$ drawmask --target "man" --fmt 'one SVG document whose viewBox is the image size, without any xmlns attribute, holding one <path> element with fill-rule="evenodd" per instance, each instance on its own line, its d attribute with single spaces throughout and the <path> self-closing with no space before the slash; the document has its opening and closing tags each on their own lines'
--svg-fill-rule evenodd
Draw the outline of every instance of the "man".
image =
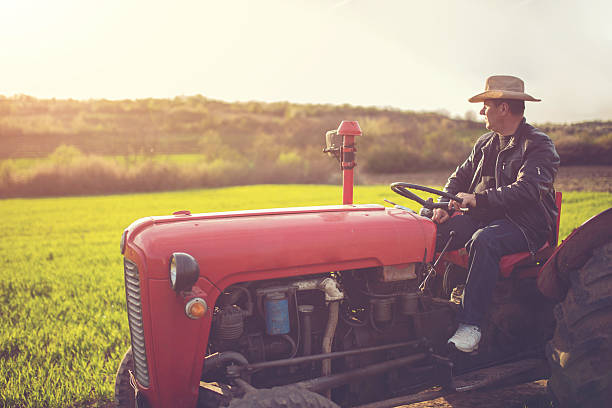
<svg viewBox="0 0 612 408">
<path fill-rule="evenodd" d="M 471 352 L 477 349 L 481 336 L 481 327 L 499 275 L 499 262 L 502 256 L 519 252 L 530 251 L 533 255 L 548 241 L 556 240 L 556 221 L 558 212 L 553 184 L 559 164 L 559 157 L 551 140 L 547 135 L 527 123 L 523 115 L 525 101 L 541 101 L 525 93 L 523 80 L 512 76 L 491 76 L 486 80 L 485 91 L 469 99 L 472 103 L 483 102 L 484 106 L 479 113 L 485 117 L 486 128 L 490 131 L 479 138 L 468 157 L 449 178 L 444 190 L 458 196 L 463 202 L 449 201 L 448 210 L 438 209 L 434 210 L 433 221 L 438 223 L 437 251 L 440 251 L 447 241 L 451 230 L 456 232 L 449 249 L 457 249 L 465 246 L 469 254 L 468 273 L 461 310 L 458 317 L 459 326 L 456 333 L 447 341 L 462 352 Z M 449 212 L 468 207 L 468 212 L 450 217 Z"/>
</svg>

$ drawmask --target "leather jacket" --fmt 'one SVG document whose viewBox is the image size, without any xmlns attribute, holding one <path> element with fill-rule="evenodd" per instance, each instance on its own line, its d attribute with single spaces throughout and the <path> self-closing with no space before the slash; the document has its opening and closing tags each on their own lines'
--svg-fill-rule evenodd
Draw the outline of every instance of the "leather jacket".
<svg viewBox="0 0 612 408">
<path fill-rule="evenodd" d="M 555 192 L 553 184 L 559 166 L 560 160 L 553 143 L 547 135 L 529 124 L 523 119 L 507 146 L 498 153 L 495 166 L 495 188 L 489 188 L 477 195 L 477 208 L 482 205 L 503 209 L 506 218 L 519 227 L 525 236 L 529 246 L 529 250 L 533 255 L 548 240 L 552 247 L 556 245 L 557 235 L 557 219 L 558 211 L 555 201 Z M 498 135 L 494 132 L 489 132 L 480 137 L 474 146 L 471 153 L 464 163 L 457 167 L 456 171 L 450 176 L 444 190 L 453 194 L 460 192 L 473 193 L 481 178 L 484 159 L 492 154 L 492 141 Z"/>
</svg>

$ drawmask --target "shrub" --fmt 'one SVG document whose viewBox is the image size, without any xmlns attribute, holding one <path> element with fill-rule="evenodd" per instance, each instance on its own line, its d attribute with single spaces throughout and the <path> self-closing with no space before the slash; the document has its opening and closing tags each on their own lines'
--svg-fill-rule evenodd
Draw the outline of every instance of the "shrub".
<svg viewBox="0 0 612 408">
<path fill-rule="evenodd" d="M 75 146 L 62 144 L 55 149 L 48 157 L 49 161 L 57 165 L 70 165 L 76 161 L 84 158 L 83 153 L 77 148 Z"/>
<path fill-rule="evenodd" d="M 426 160 L 418 153 L 406 147 L 388 145 L 386 146 L 376 146 L 364 154 L 365 166 L 366 170 L 373 173 L 394 173 L 414 171 L 418 171 L 428 167 Z"/>
<path fill-rule="evenodd" d="M 0 190 L 9 189 L 11 188 L 14 182 L 15 166 L 13 160 L 7 160 L 0 163 Z"/>
<path fill-rule="evenodd" d="M 598 142 L 589 142 L 575 138 L 568 138 L 557 141 L 555 145 L 561 160 L 561 165 L 612 165 L 612 142 L 605 140 Z"/>
</svg>

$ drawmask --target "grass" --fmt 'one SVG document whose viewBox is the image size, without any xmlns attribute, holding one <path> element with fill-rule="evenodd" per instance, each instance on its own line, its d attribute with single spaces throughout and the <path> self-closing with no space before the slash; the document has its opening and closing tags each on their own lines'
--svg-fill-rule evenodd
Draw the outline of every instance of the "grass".
<svg viewBox="0 0 612 408">
<path fill-rule="evenodd" d="M 119 241 L 122 230 L 134 220 L 145 216 L 168 214 L 176 210 L 187 209 L 196 212 L 333 204 L 341 202 L 341 189 L 335 186 L 295 185 L 265 185 L 162 193 L 85 197 L 0 200 L 0 339 L 0 407 L 107 407 L 112 399 L 115 372 L 122 355 L 129 345 Z M 612 206 L 612 193 L 567 192 L 564 197 L 560 236 L 564 237 L 575 227 L 591 216 Z M 407 200 L 397 197 L 385 186 L 362 186 L 355 189 L 357 203 L 381 203 L 384 197 L 406 205 Z"/>
</svg>

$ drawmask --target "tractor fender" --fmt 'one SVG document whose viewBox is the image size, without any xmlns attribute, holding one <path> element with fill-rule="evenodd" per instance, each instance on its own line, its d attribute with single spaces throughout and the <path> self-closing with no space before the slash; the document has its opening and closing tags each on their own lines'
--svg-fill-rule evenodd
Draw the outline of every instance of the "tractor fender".
<svg viewBox="0 0 612 408">
<path fill-rule="evenodd" d="M 590 257 L 593 249 L 612 239 L 612 206 L 586 221 L 572 232 L 556 249 L 539 272 L 537 282 L 539 290 L 546 296 L 557 301 L 563 300 L 569 288 L 570 282 L 570 274 L 582 267 Z"/>
</svg>

